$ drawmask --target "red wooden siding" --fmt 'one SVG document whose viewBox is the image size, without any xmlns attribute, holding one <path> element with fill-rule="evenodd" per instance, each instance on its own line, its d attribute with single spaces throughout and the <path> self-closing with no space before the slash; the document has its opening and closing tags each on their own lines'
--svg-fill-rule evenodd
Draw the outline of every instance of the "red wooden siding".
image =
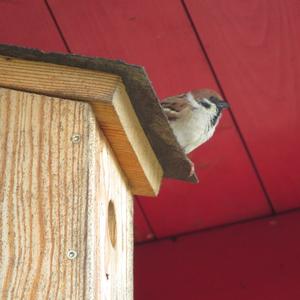
<svg viewBox="0 0 300 300">
<path fill-rule="evenodd" d="M 58 51 L 63 52 L 65 51 L 65 47 L 44 1 L 36 0 L 25 1 L 19 0 L 21 1 L 0 1 L 0 10 L 1 14 L 0 21 L 0 43 L 15 44 L 50 51 Z"/>
<path fill-rule="evenodd" d="M 300 49 L 300 2 L 296 0 L 286 1 L 269 1 L 253 0 L 249 1 L 205 0 L 186 0 L 187 6 L 202 41 L 227 97 L 231 104 L 239 125 L 254 158 L 267 190 L 276 209 L 280 211 L 300 206 L 300 161 L 299 157 L 300 149 L 300 106 L 299 102 L 300 86 L 300 61 L 299 57 Z"/>
<path fill-rule="evenodd" d="M 300 229 L 300 211 L 272 219 L 250 222 L 216 230 L 212 230 L 198 234 L 180 238 L 175 241 L 169 240 L 137 246 L 135 250 L 135 299 L 150 300 L 184 299 L 193 300 L 287 300 L 300 300 L 299 282 L 300 278 L 300 241 L 298 237 Z"/>
<path fill-rule="evenodd" d="M 142 210 L 138 200 L 137 199 L 134 203 L 134 236 L 135 242 L 140 242 L 153 239 L 154 235 L 154 234 L 147 221 Z"/>
<path fill-rule="evenodd" d="M 115 58 L 120 58 L 129 62 L 144 65 L 149 73 L 151 79 L 160 97 L 171 95 L 197 87 L 208 87 L 217 88 L 216 84 L 180 1 L 175 2 L 154 0 L 140 1 L 107 1 L 103 2 L 94 0 L 84 1 L 67 1 L 49 0 L 50 5 L 72 52 Z M 157 237 L 161 237 L 208 227 L 271 213 L 268 205 L 236 129 L 228 113 L 226 113 L 214 139 L 192 155 L 201 181 L 200 185 L 194 185 L 171 181 L 165 181 L 161 194 L 157 199 L 140 198 L 140 202 Z"/>
</svg>

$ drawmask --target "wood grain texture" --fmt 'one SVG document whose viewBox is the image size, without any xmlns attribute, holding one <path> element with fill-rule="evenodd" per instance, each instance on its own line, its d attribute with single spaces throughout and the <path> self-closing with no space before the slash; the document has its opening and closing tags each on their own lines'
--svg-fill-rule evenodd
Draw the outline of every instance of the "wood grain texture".
<svg viewBox="0 0 300 300">
<path fill-rule="evenodd" d="M 89 116 L 90 142 L 89 147 L 90 151 L 89 168 L 89 196 L 90 194 L 88 212 L 88 220 L 87 224 L 90 235 L 88 235 L 87 243 L 89 246 L 89 251 L 87 255 L 87 268 L 88 272 L 87 279 L 87 292 L 86 299 L 120 299 L 129 300 L 133 299 L 133 198 L 131 194 L 127 179 L 119 165 L 110 146 L 99 128 L 94 116 L 91 112 Z M 110 227 L 115 228 L 114 238 L 111 236 Z M 114 209 L 114 213 L 108 213 L 111 205 Z"/>
<path fill-rule="evenodd" d="M 120 77 L 112 74 L 66 66 L 32 61 L 22 60 L 0 56 L 0 86 L 39 93 L 62 98 L 75 99 L 87 101 L 92 105 L 98 121 L 117 156 L 121 166 L 129 180 L 131 189 L 134 194 L 152 196 L 157 195 L 163 173 L 162 169 L 142 128 L 132 106 Z"/>
<path fill-rule="evenodd" d="M 72 51 L 89 55 L 94 55 L 116 59 L 123 59 L 129 62 L 145 66 L 160 98 L 173 95 L 196 88 L 206 87 L 218 89 L 205 57 L 202 52 L 183 7 L 181 1 L 155 0 L 146 0 L 142 2 L 137 0 L 128 1 L 116 0 L 106 1 L 88 0 L 84 2 L 67 0 L 63 1 L 55 0 L 49 0 L 52 9 Z M 225 112 L 213 138 L 193 152 L 190 156 L 200 177 L 200 182 L 197 186 L 173 180 L 164 180 L 157 200 L 139 197 L 144 210 L 157 237 L 173 235 L 182 232 L 193 231 L 260 215 L 266 215 L 271 212 L 235 126 L 228 112 Z M 101 42 L 96 42 L 101 37 Z"/>
<path fill-rule="evenodd" d="M 119 60 L 113 60 L 97 57 L 89 57 L 78 55 L 55 53 L 45 53 L 35 49 L 29 49 L 5 45 L 0 45 L 0 55 L 18 58 L 26 60 L 43 62 L 80 68 L 84 70 L 89 70 L 103 72 L 113 74 L 122 78 L 131 102 L 142 126 L 157 156 L 164 171 L 164 176 L 183 180 L 191 182 L 197 182 L 196 175 L 190 176 L 191 166 L 188 159 L 182 150 L 175 137 L 163 112 L 151 83 L 144 68 L 140 66 L 127 64 Z"/>
<path fill-rule="evenodd" d="M 116 299 L 131 299 L 132 287 L 132 198 L 124 176 L 117 165 L 109 146 L 97 127 L 96 120 L 88 103 L 65 100 L 0 88 L 0 145 L 2 150 L 0 154 L 0 241 L 0 299 Z M 110 222 L 115 222 L 116 246 L 112 247 L 109 235 Z M 108 204 L 110 200 L 114 203 L 115 221 L 108 217 Z M 67 257 L 68 250 L 76 250 L 77 256 L 71 260 Z M 72 143 L 71 138 L 74 133 L 80 135 L 80 143 Z M 126 298 L 119 297 L 126 294 Z"/>
<path fill-rule="evenodd" d="M 10 57 L 0 56 L 0 86 L 5 87 L 63 98 L 85 101 L 111 101 L 115 90 L 119 82 L 121 82 L 121 77 L 106 73 L 66 66 L 26 60 L 12 58 Z"/>
<path fill-rule="evenodd" d="M 5 299 L 82 299 L 84 295 L 86 239 L 86 202 L 88 170 L 87 157 L 87 143 L 73 144 L 71 140 L 72 133 L 80 133 L 83 141 L 88 138 L 88 129 L 86 119 L 86 104 L 78 102 L 63 101 L 32 94 L 0 89 L 0 143 L 1 147 L 0 158 L 0 200 L 0 210 L 1 256 L 0 279 L 1 285 L 0 298 Z M 68 249 L 75 249 L 79 256 L 72 261 L 67 258 Z"/>
<path fill-rule="evenodd" d="M 299 176 L 300 162 L 299 158 L 300 146 L 299 134 L 300 128 L 300 107 L 299 103 L 300 83 L 300 61 L 299 57 L 300 45 L 300 2 L 296 0 L 287 1 L 275 0 L 230 1 L 222 0 L 205 1 L 187 0 L 186 3 L 194 23 L 234 113 L 243 135 L 254 159 L 267 191 L 276 210 L 282 211 L 300 206 L 300 193 Z"/>
<path fill-rule="evenodd" d="M 120 84 L 116 89 L 111 103 L 104 102 L 103 105 L 98 105 L 98 103 L 92 102 L 92 106 L 100 125 L 117 157 L 121 167 L 124 171 L 129 181 L 132 193 L 136 195 L 153 196 L 157 195 L 159 191 L 163 173 L 162 169 L 140 125 L 136 115 L 132 107 L 124 86 Z"/>
</svg>

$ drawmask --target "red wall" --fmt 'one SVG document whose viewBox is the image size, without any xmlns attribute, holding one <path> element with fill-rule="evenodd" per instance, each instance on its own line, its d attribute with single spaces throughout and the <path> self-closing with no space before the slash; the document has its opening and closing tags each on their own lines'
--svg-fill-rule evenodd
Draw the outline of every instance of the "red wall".
<svg viewBox="0 0 300 300">
<path fill-rule="evenodd" d="M 221 229 L 216 229 L 180 238 L 174 241 L 168 240 L 141 245 L 135 248 L 135 300 L 165 300 L 169 299 L 210 300 L 300 300 L 300 212 L 293 212 L 283 216 L 236 225 Z"/>
</svg>

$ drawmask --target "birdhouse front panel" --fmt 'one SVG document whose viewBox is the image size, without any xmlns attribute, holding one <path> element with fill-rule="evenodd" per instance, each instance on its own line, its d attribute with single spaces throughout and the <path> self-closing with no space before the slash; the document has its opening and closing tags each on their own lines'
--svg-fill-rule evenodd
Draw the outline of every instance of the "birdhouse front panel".
<svg viewBox="0 0 300 300">
<path fill-rule="evenodd" d="M 121 170 L 115 157 L 106 139 L 99 128 L 93 112 L 88 103 L 68 100 L 4 88 L 0 88 L 0 169 L 2 175 L 0 179 L 0 231 L 1 237 L 0 251 L 1 255 L 0 266 L 0 299 L 132 299 L 132 196 L 127 179 Z"/>
<path fill-rule="evenodd" d="M 0 186 L 1 201 L 0 220 L 1 248 L 0 278 L 1 286 L 0 299 L 72 299 L 82 299 L 85 292 L 85 262 L 87 251 L 86 237 L 87 231 L 86 222 L 88 178 L 88 146 L 89 130 L 87 120 L 87 104 L 80 102 L 75 102 L 7 89 L 0 88 L 0 167 L 1 171 Z"/>
</svg>

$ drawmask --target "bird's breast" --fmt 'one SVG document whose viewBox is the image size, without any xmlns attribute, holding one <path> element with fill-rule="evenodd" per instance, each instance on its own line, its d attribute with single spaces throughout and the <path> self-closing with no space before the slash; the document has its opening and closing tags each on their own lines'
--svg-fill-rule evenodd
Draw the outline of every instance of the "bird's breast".
<svg viewBox="0 0 300 300">
<path fill-rule="evenodd" d="M 200 145 L 205 142 L 213 135 L 214 131 L 214 127 L 210 127 L 210 120 L 211 120 L 210 116 L 200 111 L 193 110 L 190 114 L 181 119 L 177 119 L 176 121 L 170 123 L 170 124 L 179 143 L 182 146 L 186 153 L 190 152 Z"/>
</svg>

